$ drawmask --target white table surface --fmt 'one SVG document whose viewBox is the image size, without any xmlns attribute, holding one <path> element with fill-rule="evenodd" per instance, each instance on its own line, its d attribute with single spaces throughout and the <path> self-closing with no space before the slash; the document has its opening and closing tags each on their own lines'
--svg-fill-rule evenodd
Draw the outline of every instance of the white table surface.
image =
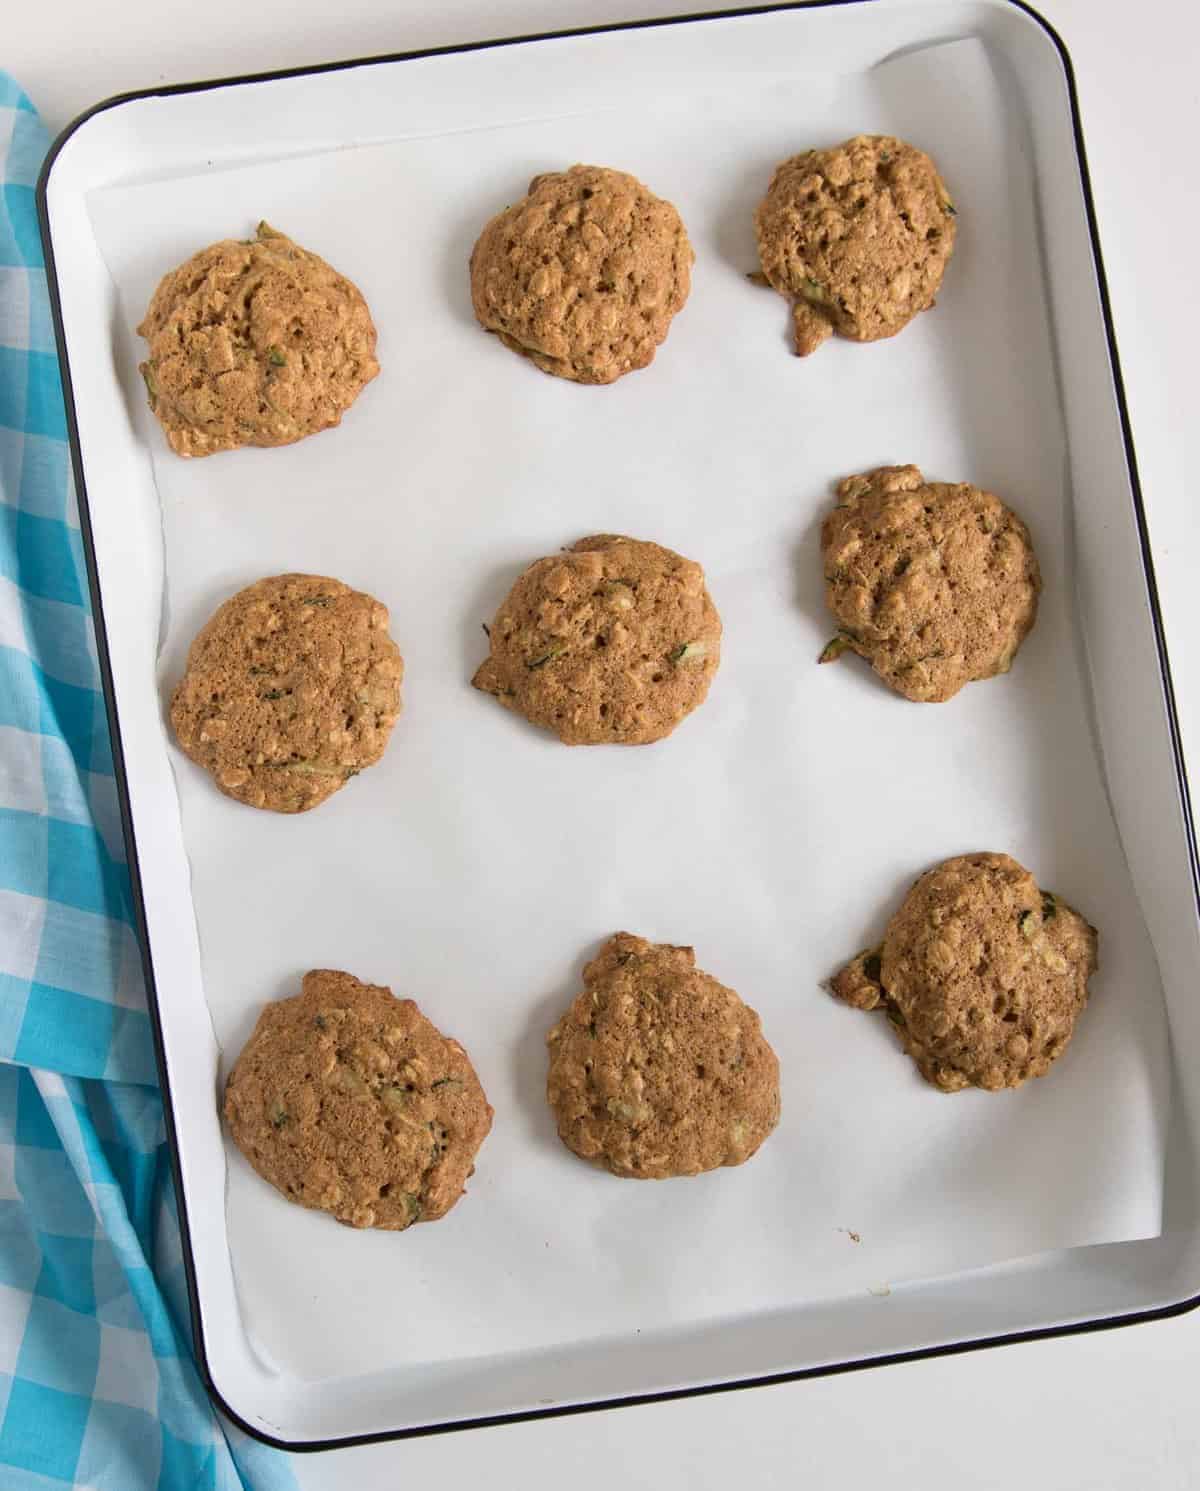
<svg viewBox="0 0 1200 1491">
<path fill-rule="evenodd" d="M 393 1491 L 398 1484 L 511 1488 L 694 1488 L 888 1485 L 950 1491 L 1018 1485 L 1048 1491 L 1117 1487 L 1171 1491 L 1200 1482 L 1200 1417 L 1194 1406 L 1200 1311 L 1178 1320 L 688 1401 L 302 1457 L 293 1460 L 304 1491 Z M 1200 781 L 1200 647 L 1200 595 L 1194 557 L 1200 537 L 1200 491 L 1185 482 L 1187 444 L 1196 442 L 1194 346 L 1200 337 L 1200 184 L 1194 141 L 1200 122 L 1200 7 L 1191 0 L 1040 0 L 1040 11 L 1062 32 L 1075 62 L 1105 255 L 1193 781 Z M 347 0 L 207 0 L 203 7 L 174 0 L 13 0 L 0 31 L 0 65 L 16 75 L 54 131 L 92 103 L 122 90 L 572 25 L 719 7 L 694 0 Z"/>
</svg>

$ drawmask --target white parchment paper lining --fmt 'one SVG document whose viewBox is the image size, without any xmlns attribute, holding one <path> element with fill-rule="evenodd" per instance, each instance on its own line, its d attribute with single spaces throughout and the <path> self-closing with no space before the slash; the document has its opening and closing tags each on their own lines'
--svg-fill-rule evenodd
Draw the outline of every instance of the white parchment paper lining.
<svg viewBox="0 0 1200 1491">
<path fill-rule="evenodd" d="M 445 1221 L 400 1235 L 352 1232 L 283 1201 L 230 1149 L 226 1217 L 247 1329 L 266 1361 L 309 1377 L 523 1349 L 767 1309 L 1072 1246 L 1157 1234 L 1168 1082 L 1165 1015 L 1154 961 L 1111 819 L 1092 739 L 1071 594 L 1068 495 L 1030 178 L 1019 132 L 980 44 L 965 41 L 898 58 L 866 74 L 829 78 L 799 57 L 760 87 L 711 79 L 569 118 L 484 129 L 252 165 L 96 193 L 90 210 L 125 312 L 117 354 L 136 363 L 142 346 L 132 332 L 159 277 L 199 246 L 268 219 L 348 273 L 365 291 L 380 330 L 381 373 L 336 431 L 285 449 L 178 461 L 141 411 L 162 500 L 168 584 L 160 674 L 165 702 L 194 633 L 222 598 L 264 573 L 328 572 L 385 600 L 407 665 L 404 712 L 384 761 L 316 812 L 292 820 L 237 806 L 176 752 L 209 1007 L 229 1064 L 265 1000 L 293 992 L 307 967 L 340 966 L 410 996 L 471 1051 L 497 1115 L 466 1197 Z M 696 946 L 699 963 L 758 1007 L 783 1068 L 783 1124 L 751 1164 L 691 1180 L 636 1185 L 589 1169 L 559 1145 L 544 1100 L 544 1032 L 577 990 L 583 961 L 616 928 Z M 1101 928 L 1101 968 L 1080 1033 L 1050 1078 L 1009 1094 L 940 1095 L 920 1082 L 884 1020 L 837 1007 L 820 982 L 881 930 L 912 878 L 940 857 L 981 848 L 1011 851 Z M 1000 493 L 1031 523 L 1046 582 L 1041 617 L 1010 676 L 925 708 L 892 697 L 857 660 L 816 668 L 827 635 L 817 537 L 833 479 L 882 462 L 913 460 L 934 479 L 971 479 Z M 527 562 L 595 530 L 656 539 L 702 561 L 726 628 L 723 663 L 705 707 L 658 747 L 568 750 L 468 687 L 494 610 Z M 537 173 L 578 159 L 630 169 L 680 208 L 697 251 L 692 297 L 652 367 L 609 388 L 580 388 L 536 373 L 476 327 L 465 264 L 478 227 Z M 755 263 L 751 215 L 778 158 L 859 131 L 893 131 L 933 150 L 960 208 L 958 245 L 938 308 L 893 340 L 865 348 L 833 340 L 807 362 L 791 357 L 786 303 L 745 280 Z M 222 1205 L 226 1177 L 212 1175 L 211 1205 Z"/>
</svg>

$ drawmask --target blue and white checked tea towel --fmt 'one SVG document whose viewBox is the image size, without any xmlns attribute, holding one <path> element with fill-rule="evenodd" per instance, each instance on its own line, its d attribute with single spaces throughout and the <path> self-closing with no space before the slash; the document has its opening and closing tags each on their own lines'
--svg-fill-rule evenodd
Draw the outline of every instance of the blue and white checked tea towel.
<svg viewBox="0 0 1200 1491">
<path fill-rule="evenodd" d="M 246 1438 L 214 1417 L 190 1354 L 179 1237 L 120 833 L 112 762 L 97 669 L 78 522 L 69 476 L 64 413 L 35 213 L 34 186 L 48 141 L 26 96 L 0 72 L 0 1282 L 0 1486 L 5 1491 L 208 1491 L 282 1491 L 295 1483 L 285 1457 Z"/>
</svg>

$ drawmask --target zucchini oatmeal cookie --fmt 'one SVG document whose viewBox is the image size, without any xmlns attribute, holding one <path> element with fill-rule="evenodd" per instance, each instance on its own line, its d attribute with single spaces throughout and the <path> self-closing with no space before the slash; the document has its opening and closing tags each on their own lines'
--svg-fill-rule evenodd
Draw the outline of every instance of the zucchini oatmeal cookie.
<svg viewBox="0 0 1200 1491">
<path fill-rule="evenodd" d="M 549 1051 L 548 1097 L 562 1142 L 576 1154 L 626 1178 L 654 1179 L 695 1174 L 749 1160 L 777 1125 L 780 1114 L 779 1064 L 762 1032 L 759 1016 L 733 991 L 696 967 L 693 948 L 651 943 L 627 932 L 614 935 L 584 970 L 584 988 L 547 1036 Z"/>
<path fill-rule="evenodd" d="M 566 744 L 647 744 L 661 739 L 704 700 L 720 661 L 721 621 L 705 585 L 702 566 L 656 544 L 609 534 L 580 539 L 570 550 L 538 560 L 521 575 L 488 630 L 491 652 L 474 675 L 473 685 L 538 726 L 551 730 Z"/>
<path fill-rule="evenodd" d="M 148 359 L 140 365 L 150 404 L 174 453 L 187 458 L 248 446 L 283 446 L 335 425 L 380 368 L 375 356 L 376 331 L 364 298 L 355 285 L 318 257 L 263 222 L 252 241 L 224 240 L 201 250 L 162 280 L 137 331 L 148 343 Z"/>
<path fill-rule="evenodd" d="M 915 702 L 943 702 L 954 696 L 964 684 L 1005 673 L 1035 621 L 1041 587 L 1040 572 L 1027 526 L 997 497 L 972 485 L 926 482 L 917 466 L 884 467 L 845 479 L 837 487 L 838 503 L 822 525 L 822 550 L 827 604 L 839 623 L 839 634 L 823 649 L 821 663 L 833 661 L 848 649 L 865 658 L 892 689 Z"/>
<path fill-rule="evenodd" d="M 755 218 L 762 281 L 792 300 L 796 353 L 802 357 L 815 351 L 833 332 L 860 342 L 895 336 L 918 313 L 932 307 L 956 238 L 956 209 L 932 161 L 924 152 L 894 137 L 860 135 L 832 149 L 805 151 L 779 164 Z"/>
<path fill-rule="evenodd" d="M 388 611 L 379 601 L 334 579 L 314 575 L 288 574 L 258 580 L 223 603 L 192 642 L 184 675 L 171 700 L 170 720 L 180 747 L 195 763 L 209 771 L 221 792 L 251 806 L 290 814 L 317 807 L 360 771 L 381 759 L 399 712 L 403 659 L 388 632 Z"/>
<path fill-rule="evenodd" d="M 541 174 L 531 181 L 527 196 L 489 220 L 476 243 L 469 264 L 472 299 L 479 324 L 545 372 L 584 384 L 607 384 L 650 363 L 688 297 L 694 254 L 678 212 L 630 175 L 601 167 L 576 165 L 566 171 Z"/>
<path fill-rule="evenodd" d="M 928 1082 L 948 1093 L 972 1086 L 993 1090 L 1019 1086 L 1028 1079 L 1045 1075 L 1065 1050 L 1088 999 L 1088 980 L 1097 967 L 1097 931 L 1055 894 L 1039 890 L 1032 874 L 1006 854 L 979 853 L 949 859 L 921 876 L 891 920 L 880 947 L 861 953 L 830 982 L 833 995 L 860 1010 L 885 1009 L 904 1047 Z"/>
<path fill-rule="evenodd" d="M 343 971 L 315 970 L 305 974 L 299 995 L 266 1004 L 226 1083 L 223 1113 L 234 1141 L 257 1173 L 293 1202 L 325 1212 L 351 1227 L 397 1230 L 443 1217 L 462 1195 L 478 1151 L 491 1128 L 493 1113 L 464 1047 L 435 1028 L 411 999 L 398 1000 L 388 988 L 365 983 Z"/>
</svg>

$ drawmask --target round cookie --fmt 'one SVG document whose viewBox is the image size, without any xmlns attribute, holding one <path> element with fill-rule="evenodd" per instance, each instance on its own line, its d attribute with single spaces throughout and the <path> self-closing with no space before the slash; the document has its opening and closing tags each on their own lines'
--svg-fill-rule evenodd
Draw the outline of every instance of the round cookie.
<svg viewBox="0 0 1200 1491">
<path fill-rule="evenodd" d="M 257 1173 L 293 1202 L 324 1211 L 347 1225 L 395 1230 L 444 1217 L 461 1196 L 480 1147 L 491 1128 L 493 1112 L 463 1046 L 437 1030 L 410 999 L 398 1000 L 388 988 L 367 984 L 342 971 L 314 970 L 304 975 L 300 994 L 265 1006 L 227 1081 L 223 1111 L 234 1141 Z"/>
<path fill-rule="evenodd" d="M 140 365 L 151 405 L 174 452 L 182 457 L 202 456 L 247 446 L 283 446 L 335 425 L 380 368 L 375 356 L 376 331 L 365 301 L 356 286 L 321 259 L 262 222 L 253 241 L 223 240 L 202 250 L 161 280 L 138 331 L 149 344 L 148 360 Z"/>
<path fill-rule="evenodd" d="M 549 1051 L 548 1097 L 562 1142 L 576 1154 L 626 1178 L 653 1179 L 694 1174 L 750 1159 L 777 1124 L 781 1110 L 778 1059 L 762 1034 L 759 1016 L 733 991 L 695 967 L 693 948 L 658 945 L 624 932 L 614 935 L 584 970 L 584 989 L 547 1036 Z"/>
<path fill-rule="evenodd" d="M 965 684 L 1006 672 L 1036 618 L 1041 579 L 1027 526 L 994 495 L 968 484 L 927 483 L 916 466 L 882 467 L 844 480 L 837 487 L 838 503 L 822 525 L 822 548 L 827 604 L 839 623 L 839 633 L 819 658 L 828 663 L 848 649 L 867 659 L 882 679 L 903 696 L 916 702 L 944 702 Z"/>
<path fill-rule="evenodd" d="M 473 685 L 569 744 L 647 744 L 661 739 L 704 700 L 720 660 L 721 621 L 706 588 L 700 565 L 656 544 L 609 534 L 582 539 L 568 551 L 538 560 L 522 573 L 489 629 L 491 653 L 474 675 Z"/>
<path fill-rule="evenodd" d="M 894 336 L 918 313 L 932 307 L 955 242 L 955 207 L 930 158 L 917 148 L 891 136 L 857 136 L 832 149 L 806 151 L 782 162 L 776 169 L 767 194 L 756 211 L 755 226 L 763 278 L 772 288 L 792 299 L 796 353 L 803 356 L 815 351 L 833 331 L 859 342 Z"/>
<path fill-rule="evenodd" d="M 399 711 L 403 660 L 388 632 L 388 611 L 381 603 L 333 578 L 287 574 L 258 580 L 223 603 L 191 644 L 185 673 L 171 700 L 170 718 L 178 743 L 192 760 L 210 772 L 221 791 L 251 806 L 282 812 L 303 812 L 325 801 L 351 777 L 381 758 Z"/>
<path fill-rule="evenodd" d="M 577 165 L 566 171 L 539 175 L 531 181 L 527 196 L 488 221 L 475 246 L 469 264 L 473 306 L 480 324 L 543 371 L 581 383 L 606 384 L 649 364 L 667 335 L 671 321 L 687 300 L 694 254 L 678 212 L 630 175 L 601 167 Z"/>
<path fill-rule="evenodd" d="M 1006 854 L 981 853 L 952 858 L 922 875 L 888 925 L 881 948 L 860 954 L 830 982 L 833 994 L 859 1010 L 883 1007 L 924 1078 L 945 1092 L 972 1086 L 993 1090 L 1018 1086 L 1030 1077 L 1043 1076 L 1066 1048 L 1088 997 L 1088 980 L 1097 967 L 1097 931 L 1055 895 L 1039 890 L 1032 874 Z"/>
</svg>

